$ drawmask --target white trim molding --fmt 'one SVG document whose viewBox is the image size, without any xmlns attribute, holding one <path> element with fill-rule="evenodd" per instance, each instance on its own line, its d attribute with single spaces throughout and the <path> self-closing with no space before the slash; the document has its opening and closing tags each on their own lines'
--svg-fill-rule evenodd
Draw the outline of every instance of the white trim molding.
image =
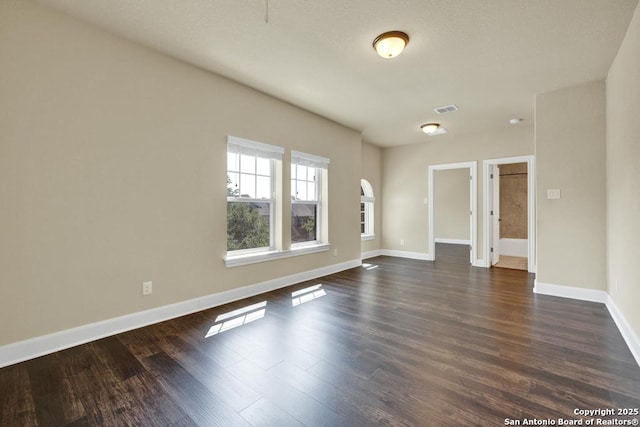
<svg viewBox="0 0 640 427">
<path fill-rule="evenodd" d="M 500 255 L 512 256 L 517 257 L 528 257 L 528 239 L 504 238 L 500 238 L 499 241 Z"/>
<path fill-rule="evenodd" d="M 606 304 L 608 299 L 607 291 L 582 288 L 578 287 L 557 285 L 540 282 L 536 279 L 534 282 L 534 287 L 533 292 L 539 294 L 560 297 L 593 302 Z"/>
<path fill-rule="evenodd" d="M 640 340 L 631 327 L 624 316 L 610 296 L 608 296 L 606 305 L 612 317 L 638 365 L 640 366 Z"/>
<path fill-rule="evenodd" d="M 309 280 L 357 267 L 363 264 L 359 258 L 353 260 L 295 274 L 213 294 L 122 316 L 101 321 L 5 345 L 0 347 L 0 368 L 45 355 L 102 338 L 211 308 Z"/>
<path fill-rule="evenodd" d="M 536 220 L 535 215 L 536 211 L 535 200 L 535 155 L 520 156 L 505 158 L 488 159 L 483 161 L 483 191 L 484 221 L 483 227 L 484 241 L 484 251 L 487 262 L 487 267 L 491 267 L 490 246 L 489 225 L 491 218 L 490 213 L 491 209 L 489 197 L 490 185 L 490 166 L 504 164 L 523 163 L 527 163 L 528 212 L 528 272 L 532 273 L 536 273 Z"/>
<path fill-rule="evenodd" d="M 412 259 L 430 261 L 434 260 L 432 256 L 428 253 L 414 252 L 394 250 L 384 249 L 382 251 L 382 255 L 395 257 Z"/>
<path fill-rule="evenodd" d="M 455 244 L 462 245 L 470 245 L 472 240 L 458 239 L 438 238 L 435 238 L 435 243 Z"/>
<path fill-rule="evenodd" d="M 549 284 L 536 281 L 535 279 L 534 293 L 573 299 L 605 304 L 610 314 L 628 347 L 638 366 L 640 366 L 640 340 L 629 324 L 624 316 L 608 293 L 603 290 L 597 290 Z"/>
<path fill-rule="evenodd" d="M 227 138 L 227 151 L 235 153 L 256 156 L 271 159 L 281 160 L 284 153 L 284 148 L 282 147 L 272 145 L 236 137 L 229 135 Z"/>
<path fill-rule="evenodd" d="M 477 200 L 477 161 L 469 161 L 467 162 L 462 162 L 446 164 L 428 165 L 428 241 L 429 251 L 428 256 L 430 260 L 435 260 L 435 223 L 434 216 L 435 212 L 434 205 L 434 179 L 435 171 L 439 170 L 462 169 L 469 169 L 470 179 L 470 208 L 471 212 L 470 219 L 470 238 L 471 242 L 470 261 L 471 266 L 477 264 L 478 249 L 477 246 L 477 209 L 478 205 Z"/>
<path fill-rule="evenodd" d="M 379 256 L 383 254 L 381 249 L 377 249 L 379 250 L 374 250 L 366 252 L 363 252 L 361 255 L 361 259 L 366 259 L 375 257 Z"/>
<path fill-rule="evenodd" d="M 289 250 L 279 251 L 275 250 L 271 251 L 251 253 L 240 255 L 227 256 L 224 261 L 227 268 L 263 262 L 303 255 L 321 252 L 327 252 L 330 248 L 330 244 L 312 244 L 314 245 L 298 246 Z"/>
</svg>

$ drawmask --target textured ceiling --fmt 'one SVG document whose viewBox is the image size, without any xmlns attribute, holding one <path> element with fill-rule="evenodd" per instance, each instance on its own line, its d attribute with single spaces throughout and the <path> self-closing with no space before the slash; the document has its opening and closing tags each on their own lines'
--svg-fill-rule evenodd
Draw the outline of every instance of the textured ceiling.
<svg viewBox="0 0 640 427">
<path fill-rule="evenodd" d="M 43 3 L 169 55 L 240 82 L 362 132 L 365 140 L 383 146 L 401 145 L 480 132 L 493 132 L 509 127 L 509 118 L 522 117 L 530 125 L 533 121 L 534 98 L 536 94 L 606 77 L 639 0 L 269 0 L 269 22 L 265 22 L 266 0 L 38 0 Z M 379 58 L 372 49 L 371 42 L 378 34 L 390 30 L 403 30 L 412 38 L 404 53 L 391 60 Z M 428 137 L 420 132 L 419 125 L 428 121 L 438 121 L 450 131 L 448 135 Z M 434 114 L 433 107 L 456 103 L 461 111 L 440 115 Z"/>
</svg>

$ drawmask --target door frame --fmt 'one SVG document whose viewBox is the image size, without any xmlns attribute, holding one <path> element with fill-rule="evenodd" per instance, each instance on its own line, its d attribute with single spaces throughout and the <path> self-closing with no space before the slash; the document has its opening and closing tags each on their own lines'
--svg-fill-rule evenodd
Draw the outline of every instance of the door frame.
<svg viewBox="0 0 640 427">
<path fill-rule="evenodd" d="M 489 239 L 491 251 L 488 253 L 489 257 L 489 268 L 499 262 L 500 242 L 499 243 L 500 220 L 500 184 L 499 165 L 491 164 L 489 166 L 489 176 L 493 175 L 491 183 L 491 190 L 489 193 L 489 202 L 488 204 L 490 213 L 489 224 Z M 497 237 L 498 242 L 495 241 Z"/>
<path fill-rule="evenodd" d="M 477 162 L 473 161 L 461 162 L 444 164 L 428 165 L 428 197 L 427 201 L 428 207 L 428 245 L 429 247 L 428 260 L 435 260 L 435 228 L 434 215 L 435 211 L 434 207 L 435 203 L 434 196 L 434 175 L 436 170 L 463 169 L 469 169 L 470 177 L 470 205 L 471 215 L 470 238 L 471 242 L 470 255 L 470 263 L 475 266 L 478 264 L 477 255 Z"/>
<path fill-rule="evenodd" d="M 505 158 L 489 159 L 483 161 L 483 186 L 484 198 L 483 202 L 484 210 L 483 214 L 484 218 L 484 241 L 485 267 L 491 267 L 491 260 L 490 245 L 493 239 L 490 233 L 490 228 L 489 223 L 491 219 L 490 211 L 491 209 L 490 203 L 493 192 L 493 187 L 490 181 L 490 165 L 497 165 L 519 163 L 527 163 L 528 223 L 528 270 L 531 274 L 536 272 L 536 233 L 535 228 L 536 222 L 535 211 L 535 155 L 525 155 Z"/>
</svg>

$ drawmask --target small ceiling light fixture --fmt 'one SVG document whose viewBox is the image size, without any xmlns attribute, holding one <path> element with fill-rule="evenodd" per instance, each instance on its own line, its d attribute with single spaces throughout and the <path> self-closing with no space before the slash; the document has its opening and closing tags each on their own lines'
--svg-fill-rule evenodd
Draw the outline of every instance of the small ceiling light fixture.
<svg viewBox="0 0 640 427">
<path fill-rule="evenodd" d="M 521 122 L 525 120 L 522 118 L 513 118 L 509 120 L 509 122 L 512 126 L 513 125 L 521 123 Z"/>
<path fill-rule="evenodd" d="M 427 123 L 420 126 L 421 130 L 425 133 L 429 135 L 433 134 L 440 128 L 440 124 L 438 123 Z"/>
<path fill-rule="evenodd" d="M 373 42 L 373 47 L 379 55 L 384 58 L 392 58 L 397 56 L 402 52 L 409 41 L 409 37 L 406 33 L 399 31 L 389 31 L 377 36 Z"/>
</svg>

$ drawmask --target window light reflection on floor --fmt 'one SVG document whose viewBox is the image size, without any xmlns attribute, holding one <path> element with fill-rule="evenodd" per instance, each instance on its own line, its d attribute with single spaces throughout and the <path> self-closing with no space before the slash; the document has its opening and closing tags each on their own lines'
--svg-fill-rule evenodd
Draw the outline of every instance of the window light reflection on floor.
<svg viewBox="0 0 640 427">
<path fill-rule="evenodd" d="M 321 297 L 325 296 L 326 292 L 322 288 L 322 284 L 318 284 L 313 286 L 296 291 L 292 293 L 292 306 L 294 307 Z"/>
<path fill-rule="evenodd" d="M 211 327 L 205 336 L 207 338 L 226 331 L 249 323 L 262 318 L 265 316 L 267 302 L 265 301 L 259 303 L 250 305 L 230 312 L 219 315 L 216 319 L 216 324 Z"/>
<path fill-rule="evenodd" d="M 375 265 L 367 263 L 363 263 L 362 266 L 364 268 L 367 270 L 371 270 L 375 269 L 379 267 L 378 265 Z"/>
</svg>

